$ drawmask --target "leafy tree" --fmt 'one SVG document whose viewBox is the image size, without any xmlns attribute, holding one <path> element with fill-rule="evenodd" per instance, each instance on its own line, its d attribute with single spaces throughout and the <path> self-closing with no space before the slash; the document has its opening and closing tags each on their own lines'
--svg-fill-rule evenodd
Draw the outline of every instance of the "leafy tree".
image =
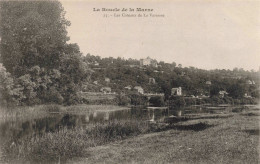
<svg viewBox="0 0 260 164">
<path fill-rule="evenodd" d="M 164 106 L 164 101 L 163 97 L 159 96 L 155 96 L 157 97 L 151 97 L 149 101 L 149 103 L 153 104 L 155 106 L 159 107 Z"/>
<path fill-rule="evenodd" d="M 181 96 L 171 96 L 169 99 L 169 106 L 172 107 L 181 107 L 186 105 L 185 99 Z"/>
<path fill-rule="evenodd" d="M 57 1 L 3 1 L 0 3 L 1 11 L 1 22 L 0 29 L 1 45 L 0 43 L 2 61 L 8 72 L 18 77 L 28 73 L 28 69 L 36 65 L 46 68 L 57 68 L 59 65 L 59 61 L 61 56 L 62 50 L 68 39 L 66 29 L 69 23 L 64 17 L 64 12 L 61 3 Z"/>
<path fill-rule="evenodd" d="M 147 97 L 144 96 L 140 94 L 136 93 L 132 93 L 131 95 L 130 93 L 131 104 L 134 105 L 146 105 L 148 101 Z"/>
<path fill-rule="evenodd" d="M 10 73 L 6 72 L 6 69 L 0 63 L 0 105 L 8 106 L 12 104 L 18 104 L 20 103 L 20 99 L 23 97 L 22 93 L 19 88 L 16 88 L 14 82 L 13 78 L 12 78 Z"/>
<path fill-rule="evenodd" d="M 38 103 L 34 101 L 34 97 L 35 99 L 37 94 L 35 91 L 36 86 L 37 88 L 35 81 L 34 83 L 31 79 L 31 76 L 29 74 L 25 74 L 27 75 L 24 75 L 18 78 L 18 84 L 23 88 L 22 91 L 24 96 L 22 100 L 22 101 L 28 105 L 32 105 L 36 103 Z"/>
<path fill-rule="evenodd" d="M 243 98 L 244 94 L 245 94 L 246 90 L 244 85 L 240 83 L 234 83 L 236 84 L 232 84 L 228 89 L 229 96 L 233 97 L 234 98 Z"/>
<path fill-rule="evenodd" d="M 130 99 L 127 95 L 120 93 L 120 95 L 119 93 L 117 97 L 118 101 L 118 105 L 123 106 L 125 106 L 129 104 L 131 100 Z"/>
<path fill-rule="evenodd" d="M 56 1 L 36 1 L 32 2 L 26 1 L 17 2 L 9 1 L 0 1 L 1 12 L 0 10 L 1 17 L 0 32 L 1 42 L 0 44 L 1 60 L 8 71 L 17 79 L 17 84 L 23 87 L 22 91 L 24 95 L 23 101 L 29 105 L 37 103 L 44 103 L 52 102 L 52 97 L 54 102 L 59 103 L 63 100 L 65 102 L 70 104 L 76 102 L 78 97 L 76 92 L 80 90 L 82 84 L 85 80 L 89 73 L 88 68 L 85 62 L 83 62 L 79 47 L 75 44 L 69 44 L 65 43 L 70 39 L 67 36 L 66 27 L 70 25 L 69 21 L 66 20 L 64 16 L 65 13 L 60 2 Z"/>
</svg>

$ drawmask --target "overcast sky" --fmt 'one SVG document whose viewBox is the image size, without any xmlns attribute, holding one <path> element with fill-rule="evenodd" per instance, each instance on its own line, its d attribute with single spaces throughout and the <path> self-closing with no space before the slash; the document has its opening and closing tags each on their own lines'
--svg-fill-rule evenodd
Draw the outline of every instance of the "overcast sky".
<svg viewBox="0 0 260 164">
<path fill-rule="evenodd" d="M 175 62 L 184 66 L 192 66 L 204 69 L 232 69 L 235 67 L 243 68 L 247 70 L 253 69 L 258 70 L 260 65 L 260 3 L 256 1 L 246 1 L 242 2 L 236 1 L 195 1 L 185 1 L 163 2 L 134 2 L 130 3 L 124 2 L 101 2 L 79 1 L 61 1 L 66 12 L 66 18 L 71 21 L 71 25 L 68 29 L 68 34 L 71 38 L 70 42 L 78 44 L 83 54 L 89 53 L 93 55 L 98 55 L 102 57 L 119 57 L 140 59 L 149 56 L 160 61 L 170 62 Z M 132 18 L 126 17 L 114 17 L 104 18 L 103 14 L 108 13 L 112 14 L 115 12 L 93 12 L 93 8 L 137 8 L 137 7 L 153 9 L 153 14 L 164 14 L 165 17 Z M 121 15 L 124 12 L 116 12 Z"/>
</svg>

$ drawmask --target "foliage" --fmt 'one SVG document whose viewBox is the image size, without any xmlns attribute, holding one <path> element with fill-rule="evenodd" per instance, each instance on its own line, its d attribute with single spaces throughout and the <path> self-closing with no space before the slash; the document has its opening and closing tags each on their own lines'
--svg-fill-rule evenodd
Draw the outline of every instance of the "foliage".
<svg viewBox="0 0 260 164">
<path fill-rule="evenodd" d="M 243 98 L 244 94 L 246 93 L 246 89 L 244 85 L 243 87 L 243 84 L 239 83 L 235 83 L 235 84 L 230 85 L 228 89 L 228 92 L 231 97 L 236 98 Z"/>
<path fill-rule="evenodd" d="M 186 105 L 186 103 L 184 97 L 180 96 L 171 96 L 169 99 L 169 106 L 172 107 L 181 107 Z"/>
<path fill-rule="evenodd" d="M 18 77 L 27 73 L 30 68 L 36 65 L 46 68 L 56 68 L 59 66 L 59 62 L 62 52 L 63 47 L 68 39 L 67 35 L 66 28 L 70 23 L 65 18 L 63 9 L 60 2 L 56 1 L 36 1 L 32 2 L 24 1 L 1 1 L 1 24 L 0 28 L 1 44 L 1 55 L 2 61 L 8 72 Z"/>
<path fill-rule="evenodd" d="M 119 94 L 117 95 L 118 103 L 119 106 L 125 106 L 131 103 L 129 102 L 131 101 L 129 97 L 127 95 L 120 93 L 122 94 Z"/>
<path fill-rule="evenodd" d="M 136 105 L 134 106 L 141 105 L 147 105 L 148 101 L 147 97 L 142 95 L 138 93 L 133 93 L 129 95 L 129 96 L 131 100 L 131 105 Z"/>
<path fill-rule="evenodd" d="M 160 107 L 165 105 L 164 100 L 165 99 L 161 96 L 157 96 L 155 97 L 151 97 L 149 101 L 149 103 L 150 103 L 157 107 Z"/>
<path fill-rule="evenodd" d="M 140 67 L 139 60 L 116 58 L 100 58 L 102 57 L 88 54 L 83 60 L 89 64 L 90 68 L 96 69 L 91 78 L 92 81 L 97 81 L 101 85 L 112 87 L 112 90 L 120 92 L 127 86 L 131 85 L 132 87 L 137 86 L 141 86 L 146 93 L 164 93 L 167 101 L 171 94 L 171 88 L 176 87 L 182 87 L 183 93 L 185 95 L 195 95 L 193 96 L 209 95 L 209 91 L 211 97 L 215 96 L 219 96 L 219 91 L 223 91 L 230 92 L 229 96 L 233 98 L 242 98 L 246 92 L 253 97 L 259 97 L 258 90 L 259 86 L 258 77 L 258 72 L 251 72 L 242 70 L 234 71 L 222 69 L 223 70 L 212 70 L 208 71 L 192 67 L 176 67 L 176 63 L 169 64 L 162 61 L 158 63 L 159 67 Z M 257 83 L 249 86 L 245 82 L 249 79 Z M 154 78 L 157 84 L 149 84 L 149 78 Z M 104 76 L 112 80 L 107 85 L 104 81 Z M 211 85 L 206 85 L 206 81 L 211 81 Z M 95 65 L 95 63 L 99 63 L 99 65 Z"/>
<path fill-rule="evenodd" d="M 144 121 L 137 120 L 131 119 L 133 120 L 116 120 L 102 123 L 98 123 L 91 125 L 86 128 L 74 128 L 70 129 L 66 128 L 60 130 L 56 132 L 52 132 L 46 133 L 42 135 L 33 135 L 23 138 L 19 140 L 14 144 L 9 143 L 5 145 L 4 150 L 6 160 L 11 159 L 22 159 L 26 161 L 30 161 L 34 163 L 42 162 L 47 163 L 59 161 L 63 162 L 74 157 L 84 156 L 84 150 L 88 148 L 97 146 L 105 144 L 113 141 L 120 140 L 128 137 L 146 133 L 150 131 L 150 128 L 148 123 Z"/>
<path fill-rule="evenodd" d="M 26 1 L 17 2 L 11 1 L 4 1 L 0 3 L 1 11 L 1 21 L 0 30 L 1 44 L 0 42 L 1 60 L 9 73 L 10 72 L 16 86 L 22 93 L 21 104 L 31 105 L 45 103 L 56 103 L 58 104 L 65 103 L 69 105 L 72 104 L 79 103 L 80 100 L 77 94 L 89 73 L 87 65 L 83 62 L 79 47 L 75 44 L 67 44 L 68 39 L 66 28 L 70 23 L 64 17 L 65 13 L 60 2 L 56 1 L 36 1 L 32 2 Z"/>
<path fill-rule="evenodd" d="M 16 87 L 16 86 L 12 77 L 10 73 L 6 72 L 6 70 L 1 64 L 0 67 L 0 105 L 4 106 L 8 106 L 16 104 L 19 104 L 21 100 L 23 97 L 22 92 L 20 87 Z"/>
</svg>

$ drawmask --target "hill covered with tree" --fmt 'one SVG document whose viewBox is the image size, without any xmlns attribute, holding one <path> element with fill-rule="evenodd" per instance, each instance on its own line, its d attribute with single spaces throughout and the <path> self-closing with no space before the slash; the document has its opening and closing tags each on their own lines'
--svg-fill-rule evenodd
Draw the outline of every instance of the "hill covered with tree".
<svg viewBox="0 0 260 164">
<path fill-rule="evenodd" d="M 0 72 L 0 96 L 1 104 L 7 105 L 29 105 L 53 103 L 69 105 L 73 104 L 82 103 L 81 92 L 100 92 L 100 90 L 105 88 L 119 95 L 118 99 L 124 101 L 132 97 L 133 93 L 134 87 L 139 87 L 149 94 L 163 93 L 166 101 L 171 95 L 171 88 L 182 87 L 182 96 L 191 97 L 207 96 L 212 98 L 220 96 L 220 93 L 226 93 L 228 97 L 235 99 L 242 99 L 246 98 L 259 99 L 259 72 L 251 71 L 235 68 L 232 70 L 219 69 L 213 70 L 205 70 L 193 67 L 184 67 L 180 64 L 163 62 L 150 59 L 151 64 L 144 63 L 145 60 L 114 58 L 113 57 L 105 58 L 88 54 L 84 56 L 81 52 L 78 44 L 69 44 L 66 28 L 70 25 L 69 21 L 65 19 L 65 12 L 60 2 L 56 1 L 23 1 L 19 2 L 9 1 L 2 1 L 0 4 L 0 16 L 1 14 L 0 35 L 1 39 L 0 46 L 1 61 Z M 123 95 L 129 95 L 125 99 Z"/>
<path fill-rule="evenodd" d="M 198 96 L 202 95 L 215 96 L 219 95 L 219 91 L 226 91 L 230 97 L 237 98 L 242 98 L 246 95 L 257 98 L 259 97 L 259 72 L 251 71 L 247 71 L 235 68 L 232 70 L 219 69 L 213 70 L 205 70 L 192 67 L 186 67 L 182 68 L 180 64 L 176 67 L 176 63 L 168 63 L 160 61 L 156 67 L 152 66 L 141 66 L 139 60 L 118 58 L 103 58 L 87 54 L 83 59 L 93 71 L 89 83 L 93 83 L 95 81 L 102 86 L 109 86 L 116 92 L 124 91 L 126 86 L 139 86 L 143 87 L 146 93 L 164 93 L 167 98 L 171 93 L 171 88 L 182 87 L 184 95 L 189 96 L 193 95 Z M 155 83 L 149 83 L 149 79 L 154 78 Z M 110 83 L 106 82 L 104 78 L 110 78 Z"/>
</svg>

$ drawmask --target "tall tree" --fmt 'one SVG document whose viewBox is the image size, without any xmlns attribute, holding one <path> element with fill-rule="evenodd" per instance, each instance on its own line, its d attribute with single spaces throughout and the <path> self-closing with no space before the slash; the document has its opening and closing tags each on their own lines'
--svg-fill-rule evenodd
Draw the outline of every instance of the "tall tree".
<svg viewBox="0 0 260 164">
<path fill-rule="evenodd" d="M 75 102 L 76 97 L 75 96 L 87 74 L 88 73 L 86 63 L 83 62 L 79 47 L 75 44 L 67 44 L 68 39 L 66 29 L 71 23 L 64 18 L 65 13 L 60 2 L 56 1 L 2 1 L 0 4 L 1 9 L 0 12 L 1 17 L 0 32 L 1 41 L 0 46 L 1 60 L 6 68 L 16 80 L 16 82 L 24 88 L 23 91 L 24 97 L 23 101 L 27 104 L 44 103 L 52 101 L 59 103 L 63 100 L 67 102 Z M 73 101 L 69 101 L 70 97 L 73 97 Z M 49 98 L 51 97 L 55 97 L 59 99 Z"/>
<path fill-rule="evenodd" d="M 59 67 L 59 62 L 64 46 L 68 40 L 66 28 L 70 23 L 64 17 L 64 12 L 61 3 L 57 1 L 4 1 L 0 3 L 1 10 L 0 14 L 1 16 L 0 33 L 1 41 L 0 48 L 2 61 L 8 72 L 17 77 L 26 74 L 30 68 L 36 65 L 50 69 Z"/>
</svg>

